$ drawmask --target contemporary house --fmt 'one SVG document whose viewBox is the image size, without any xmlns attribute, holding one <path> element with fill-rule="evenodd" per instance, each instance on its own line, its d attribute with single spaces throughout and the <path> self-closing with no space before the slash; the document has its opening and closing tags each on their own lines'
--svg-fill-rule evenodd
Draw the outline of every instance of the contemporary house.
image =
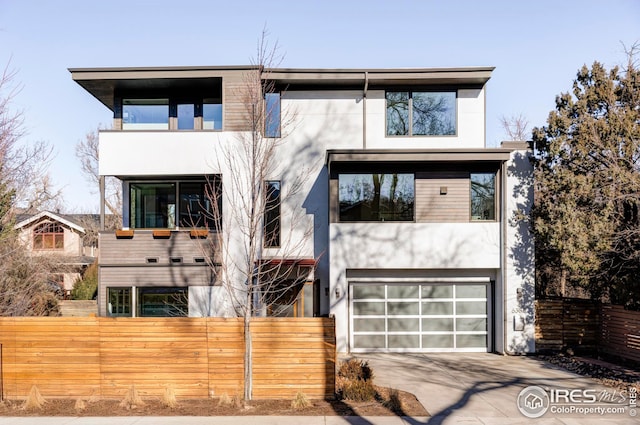
<svg viewBox="0 0 640 425">
<path fill-rule="evenodd" d="M 99 314 L 119 316 L 175 315 L 216 316 L 233 315 L 233 300 L 218 281 L 216 267 L 241 259 L 220 255 L 215 241 L 222 234 L 232 236 L 237 229 L 231 220 L 236 195 L 227 190 L 242 171 L 231 170 L 221 158 L 242 150 L 239 141 L 251 131 L 246 95 L 250 79 L 262 81 L 264 105 L 270 112 L 262 128 L 264 138 L 280 140 L 272 156 L 276 171 L 264 176 L 267 207 L 263 256 L 256 263 L 294 264 L 301 286 L 288 315 L 334 315 L 339 352 L 491 351 L 517 353 L 534 351 L 533 324 L 534 263 L 532 242 L 525 216 L 532 202 L 531 171 L 526 143 L 508 142 L 497 148 L 486 148 L 485 125 L 486 84 L 494 68 L 382 69 L 264 69 L 253 66 L 219 67 L 107 68 L 71 69 L 72 79 L 113 112 L 113 130 L 100 131 L 100 177 L 115 176 L 123 182 L 124 205 L 122 231 L 100 233 L 99 279 Z M 298 174 L 305 173 L 298 196 L 280 200 Z M 296 241 L 296 252 L 288 256 L 281 254 L 285 239 Z M 222 222 L 212 223 L 213 210 L 222 210 Z M 218 203 L 209 195 L 213 192 L 222 194 Z"/>
<path fill-rule="evenodd" d="M 79 279 L 86 268 L 94 262 L 98 254 L 95 238 L 92 237 L 90 228 L 95 228 L 99 217 L 89 214 L 62 214 L 45 211 L 34 214 L 20 214 L 17 218 L 15 229 L 19 231 L 20 237 L 33 256 L 48 256 L 61 266 L 56 270 L 52 270 L 49 282 L 59 284 L 63 296 L 68 296 L 73 288 L 74 283 Z"/>
</svg>

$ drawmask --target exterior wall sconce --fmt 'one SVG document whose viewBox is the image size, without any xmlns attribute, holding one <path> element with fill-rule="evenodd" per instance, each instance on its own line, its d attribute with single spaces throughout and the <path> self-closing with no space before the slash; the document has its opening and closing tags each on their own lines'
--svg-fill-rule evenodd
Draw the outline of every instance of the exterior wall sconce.
<svg viewBox="0 0 640 425">
<path fill-rule="evenodd" d="M 448 192 L 448 187 L 446 186 L 441 186 L 440 189 L 440 195 L 446 195 Z"/>
<path fill-rule="evenodd" d="M 340 298 L 340 293 L 341 295 L 340 289 L 341 288 L 337 287 L 336 286 L 335 291 L 336 298 Z"/>
</svg>

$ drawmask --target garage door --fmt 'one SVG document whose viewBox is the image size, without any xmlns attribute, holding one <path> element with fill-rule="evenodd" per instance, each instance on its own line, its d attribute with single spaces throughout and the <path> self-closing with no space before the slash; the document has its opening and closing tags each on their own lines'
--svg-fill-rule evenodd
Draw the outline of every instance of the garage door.
<svg viewBox="0 0 640 425">
<path fill-rule="evenodd" d="M 354 352 L 379 351 L 399 352 L 408 351 L 488 351 L 489 307 L 489 284 L 403 284 L 351 283 L 350 288 L 350 349 Z"/>
</svg>

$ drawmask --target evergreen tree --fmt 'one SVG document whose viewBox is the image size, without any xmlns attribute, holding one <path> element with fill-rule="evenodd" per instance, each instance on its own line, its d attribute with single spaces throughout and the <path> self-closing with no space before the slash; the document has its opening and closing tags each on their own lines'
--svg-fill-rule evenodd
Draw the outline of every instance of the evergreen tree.
<svg viewBox="0 0 640 425">
<path fill-rule="evenodd" d="M 535 203 L 533 214 L 539 287 L 542 292 L 550 292 L 548 287 L 559 284 L 563 289 L 555 291 L 564 295 L 564 285 L 584 288 L 594 298 L 607 298 L 616 303 L 640 307 L 640 222 L 639 218 L 640 196 L 640 74 L 630 53 L 626 69 L 622 70 L 617 67 L 609 70 L 596 61 L 591 68 L 583 66 L 574 81 L 572 93 L 564 93 L 556 98 L 556 109 L 549 114 L 546 126 L 532 130 L 535 155 Z"/>
</svg>

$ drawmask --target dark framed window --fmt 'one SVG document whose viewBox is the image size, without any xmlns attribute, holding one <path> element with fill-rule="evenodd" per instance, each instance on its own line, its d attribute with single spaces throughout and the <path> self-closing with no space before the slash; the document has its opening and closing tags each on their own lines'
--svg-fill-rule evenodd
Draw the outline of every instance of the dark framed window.
<svg viewBox="0 0 640 425">
<path fill-rule="evenodd" d="M 265 181 L 265 202 L 264 225 L 264 246 L 268 248 L 275 247 L 279 247 L 281 243 L 281 181 Z"/>
<path fill-rule="evenodd" d="M 132 228 L 175 228 L 176 222 L 176 183 L 130 183 L 130 216 Z"/>
<path fill-rule="evenodd" d="M 221 182 L 219 178 L 212 178 L 208 181 L 184 182 L 179 182 L 179 226 L 187 228 L 219 228 L 219 219 L 221 215 L 222 208 L 221 199 Z M 213 224 L 217 217 L 218 220 L 217 225 Z M 217 206 L 213 204 L 217 201 Z"/>
<path fill-rule="evenodd" d="M 391 136 L 439 136 L 456 134 L 456 91 L 386 91 L 386 135 Z"/>
<path fill-rule="evenodd" d="M 173 229 L 177 226 L 184 228 L 218 228 L 221 221 L 222 203 L 221 194 L 222 186 L 221 179 L 217 176 L 211 176 L 207 181 L 197 180 L 162 182 L 130 182 L 130 228 L 163 228 Z M 213 204 L 217 201 L 217 205 Z"/>
<path fill-rule="evenodd" d="M 114 317 L 132 317 L 132 312 L 131 287 L 125 287 L 123 288 L 107 288 L 108 310 L 108 315 Z"/>
<path fill-rule="evenodd" d="M 163 99 L 123 99 L 122 104 L 122 128 L 125 130 L 165 130 L 169 128 L 169 100 L 165 98 Z"/>
<path fill-rule="evenodd" d="M 492 221 L 496 219 L 496 173 L 470 173 L 470 187 L 471 221 Z"/>
<path fill-rule="evenodd" d="M 203 119 L 203 129 L 208 130 L 222 130 L 222 125 L 223 113 L 222 103 L 220 98 L 205 98 L 203 101 L 203 107 L 202 111 Z"/>
<path fill-rule="evenodd" d="M 265 93 L 265 137 L 269 137 L 274 138 L 281 137 L 281 97 L 279 92 Z"/>
<path fill-rule="evenodd" d="M 33 232 L 33 250 L 59 250 L 64 249 L 64 228 L 59 223 L 47 222 L 38 225 Z"/>
<path fill-rule="evenodd" d="M 195 105 L 192 103 L 178 103 L 176 107 L 177 122 L 178 130 L 185 130 L 194 129 Z"/>
<path fill-rule="evenodd" d="M 384 174 L 339 174 L 339 195 L 340 221 L 414 221 L 415 190 L 415 177 L 413 173 L 386 173 Z"/>
<path fill-rule="evenodd" d="M 184 317 L 188 316 L 188 288 L 151 287 L 145 288 L 138 288 L 137 299 L 137 312 L 139 317 Z"/>
</svg>

